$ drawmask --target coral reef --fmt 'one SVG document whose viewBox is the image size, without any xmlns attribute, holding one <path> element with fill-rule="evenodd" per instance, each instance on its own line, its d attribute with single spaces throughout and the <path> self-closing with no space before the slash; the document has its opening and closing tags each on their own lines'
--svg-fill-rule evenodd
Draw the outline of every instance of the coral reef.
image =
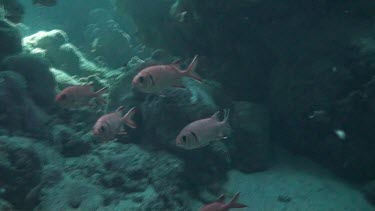
<svg viewBox="0 0 375 211">
<path fill-rule="evenodd" d="M 128 25 L 110 9 L 110 1 L 100 2 L 86 0 L 87 5 L 61 2 L 61 9 L 51 19 L 63 17 L 54 23 L 50 20 L 36 21 L 52 12 L 35 10 L 28 14 L 31 28 L 24 31 L 29 34 L 37 30 L 44 30 L 22 39 L 15 26 L 6 20 L 0 20 L 0 210 L 180 210 L 193 210 L 194 199 L 205 202 L 224 192 L 229 170 L 235 169 L 248 173 L 265 170 L 269 167 L 273 146 L 280 143 L 289 150 L 313 158 L 345 178 L 368 183 L 362 191 L 368 200 L 374 204 L 374 184 L 375 172 L 373 130 L 375 111 L 374 91 L 375 41 L 371 35 L 375 33 L 372 23 L 374 9 L 369 0 L 341 2 L 337 1 L 307 1 L 240 0 L 236 2 L 221 0 L 198 1 L 194 0 L 113 0 L 117 13 L 125 15 L 133 21 Z M 180 60 L 182 70 L 196 54 L 200 54 L 197 71 L 204 79 L 202 85 L 191 79 L 182 79 L 186 88 L 170 88 L 159 94 L 145 94 L 133 89 L 131 81 L 140 70 L 153 65 L 168 64 Z M 175 137 L 187 123 L 207 117 L 223 109 L 231 110 L 229 123 L 234 132 L 227 138 L 195 150 L 184 150 L 176 147 Z M 103 142 L 92 135 L 92 127 L 99 117 L 120 107 L 136 107 L 136 129 L 117 135 L 115 141 Z M 62 109 L 54 103 L 55 93 L 69 86 L 93 83 L 96 90 L 106 86 L 109 92 L 104 95 L 109 105 L 74 109 Z M 298 197 L 279 192 L 273 199 L 288 205 L 298 201 Z M 23 16 L 23 10 L 6 1 L 8 14 L 13 15 L 15 22 Z"/>
<path fill-rule="evenodd" d="M 57 69 L 62 70 L 70 75 L 87 76 L 97 73 L 103 72 L 103 69 L 102 69 L 94 63 L 86 59 L 86 57 L 72 44 L 68 42 L 68 38 L 65 32 L 58 30 L 54 30 L 50 31 L 41 31 L 37 33 L 24 38 L 23 43 L 25 50 L 31 53 L 42 55 L 51 63 L 51 66 Z"/>
</svg>

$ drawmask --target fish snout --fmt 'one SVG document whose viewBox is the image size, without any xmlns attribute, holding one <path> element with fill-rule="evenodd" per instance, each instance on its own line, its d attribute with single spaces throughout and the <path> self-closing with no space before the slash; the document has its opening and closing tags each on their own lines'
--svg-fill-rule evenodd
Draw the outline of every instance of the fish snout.
<svg viewBox="0 0 375 211">
<path fill-rule="evenodd" d="M 60 102 L 61 101 L 61 97 L 62 96 L 58 95 L 55 97 L 55 102 Z"/>
<path fill-rule="evenodd" d="M 97 127 L 94 127 L 93 130 L 93 135 L 96 136 L 100 136 L 100 133 Z"/>
<path fill-rule="evenodd" d="M 176 146 L 179 147 L 183 147 L 184 146 L 182 140 L 181 142 L 181 138 L 177 137 L 175 143 Z"/>
</svg>

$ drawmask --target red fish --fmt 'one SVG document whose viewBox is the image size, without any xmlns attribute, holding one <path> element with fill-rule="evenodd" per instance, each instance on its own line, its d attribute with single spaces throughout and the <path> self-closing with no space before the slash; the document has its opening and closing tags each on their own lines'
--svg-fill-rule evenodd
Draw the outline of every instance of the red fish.
<svg viewBox="0 0 375 211">
<path fill-rule="evenodd" d="M 224 110 L 224 118 L 221 122 L 219 118 L 220 111 L 217 112 L 212 116 L 208 118 L 195 121 L 191 123 L 184 127 L 176 139 L 176 146 L 188 150 L 203 147 L 209 144 L 213 141 L 222 139 L 226 139 L 229 134 L 231 133 L 231 129 L 229 123 L 228 124 L 230 110 Z"/>
<path fill-rule="evenodd" d="M 85 106 L 92 106 L 92 100 L 94 99 L 98 101 L 98 102 L 103 105 L 107 103 L 106 102 L 102 97 L 101 95 L 109 88 L 105 87 L 95 92 L 93 90 L 93 84 L 88 84 L 90 85 L 84 85 L 72 86 L 68 87 L 63 90 L 56 96 L 55 101 L 60 105 L 65 108 L 75 108 Z"/>
<path fill-rule="evenodd" d="M 136 124 L 132 119 L 132 118 L 136 111 L 134 107 L 131 109 L 123 116 L 122 115 L 124 108 L 125 107 L 121 106 L 115 112 L 104 115 L 98 119 L 93 128 L 93 134 L 103 139 L 104 140 L 108 140 L 112 139 L 118 134 L 126 134 L 126 133 L 123 129 L 123 125 L 125 124 L 132 128 L 136 128 Z"/>
<path fill-rule="evenodd" d="M 32 3 L 34 5 L 47 6 L 49 7 L 53 6 L 57 4 L 57 0 L 33 0 Z"/>
<path fill-rule="evenodd" d="M 195 69 L 197 65 L 197 56 L 195 56 L 193 60 L 186 70 L 179 70 L 179 63 L 175 63 L 168 65 L 161 65 L 151 66 L 146 68 L 142 70 L 134 77 L 132 81 L 132 85 L 142 92 L 147 93 L 159 93 L 165 89 L 171 87 L 186 88 L 183 84 L 181 79 L 184 77 L 191 77 L 199 82 L 203 82 L 200 76 L 195 73 Z"/>
<path fill-rule="evenodd" d="M 238 198 L 239 198 L 240 192 L 237 192 L 230 202 L 226 204 L 224 201 L 226 196 L 222 195 L 214 202 L 204 206 L 199 210 L 201 211 L 228 211 L 232 208 L 243 208 L 248 206 L 237 202 Z"/>
</svg>

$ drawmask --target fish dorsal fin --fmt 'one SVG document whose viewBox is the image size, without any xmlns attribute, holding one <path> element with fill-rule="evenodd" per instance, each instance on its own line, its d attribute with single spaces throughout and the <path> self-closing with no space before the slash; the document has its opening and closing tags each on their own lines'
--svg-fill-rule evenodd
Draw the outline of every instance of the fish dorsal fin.
<svg viewBox="0 0 375 211">
<path fill-rule="evenodd" d="M 240 203 L 237 202 L 240 194 L 240 192 L 237 192 L 234 196 L 229 203 L 225 204 L 226 205 L 222 208 L 229 210 L 231 208 L 242 208 L 247 207 L 247 205 Z"/>
<path fill-rule="evenodd" d="M 172 66 L 178 70 L 179 70 L 181 63 L 181 59 L 177 59 L 173 61 L 171 65 Z"/>
<path fill-rule="evenodd" d="M 92 83 L 89 83 L 83 86 L 86 86 L 88 89 L 89 90 L 93 92 L 94 92 L 94 83 L 90 82 Z"/>
<path fill-rule="evenodd" d="M 221 195 L 217 198 L 216 202 L 220 202 L 224 203 L 225 197 L 225 195 L 223 194 Z"/>
<path fill-rule="evenodd" d="M 210 118 L 215 120 L 220 121 L 219 117 L 220 111 L 217 111 L 217 112 L 213 114 Z"/>
<path fill-rule="evenodd" d="M 124 108 L 124 106 L 121 106 L 114 112 L 120 115 L 122 115 Z"/>
<path fill-rule="evenodd" d="M 181 63 L 181 59 L 179 58 L 177 59 L 176 59 L 171 63 L 174 65 L 180 65 Z"/>
</svg>

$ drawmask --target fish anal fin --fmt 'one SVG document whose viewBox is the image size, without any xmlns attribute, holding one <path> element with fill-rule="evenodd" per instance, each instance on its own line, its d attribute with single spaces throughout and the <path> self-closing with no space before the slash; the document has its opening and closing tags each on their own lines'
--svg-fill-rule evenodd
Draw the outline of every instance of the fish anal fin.
<svg viewBox="0 0 375 211">
<path fill-rule="evenodd" d="M 186 89 L 186 86 L 181 82 L 183 81 L 179 80 L 173 84 L 172 87 Z"/>
<path fill-rule="evenodd" d="M 108 102 L 101 97 L 97 97 L 96 100 L 101 106 L 105 106 Z"/>
<path fill-rule="evenodd" d="M 137 125 L 135 121 L 133 119 L 134 114 L 135 116 L 136 111 L 135 107 L 134 107 L 130 109 L 123 117 L 125 124 L 134 129 L 138 126 Z"/>
</svg>

